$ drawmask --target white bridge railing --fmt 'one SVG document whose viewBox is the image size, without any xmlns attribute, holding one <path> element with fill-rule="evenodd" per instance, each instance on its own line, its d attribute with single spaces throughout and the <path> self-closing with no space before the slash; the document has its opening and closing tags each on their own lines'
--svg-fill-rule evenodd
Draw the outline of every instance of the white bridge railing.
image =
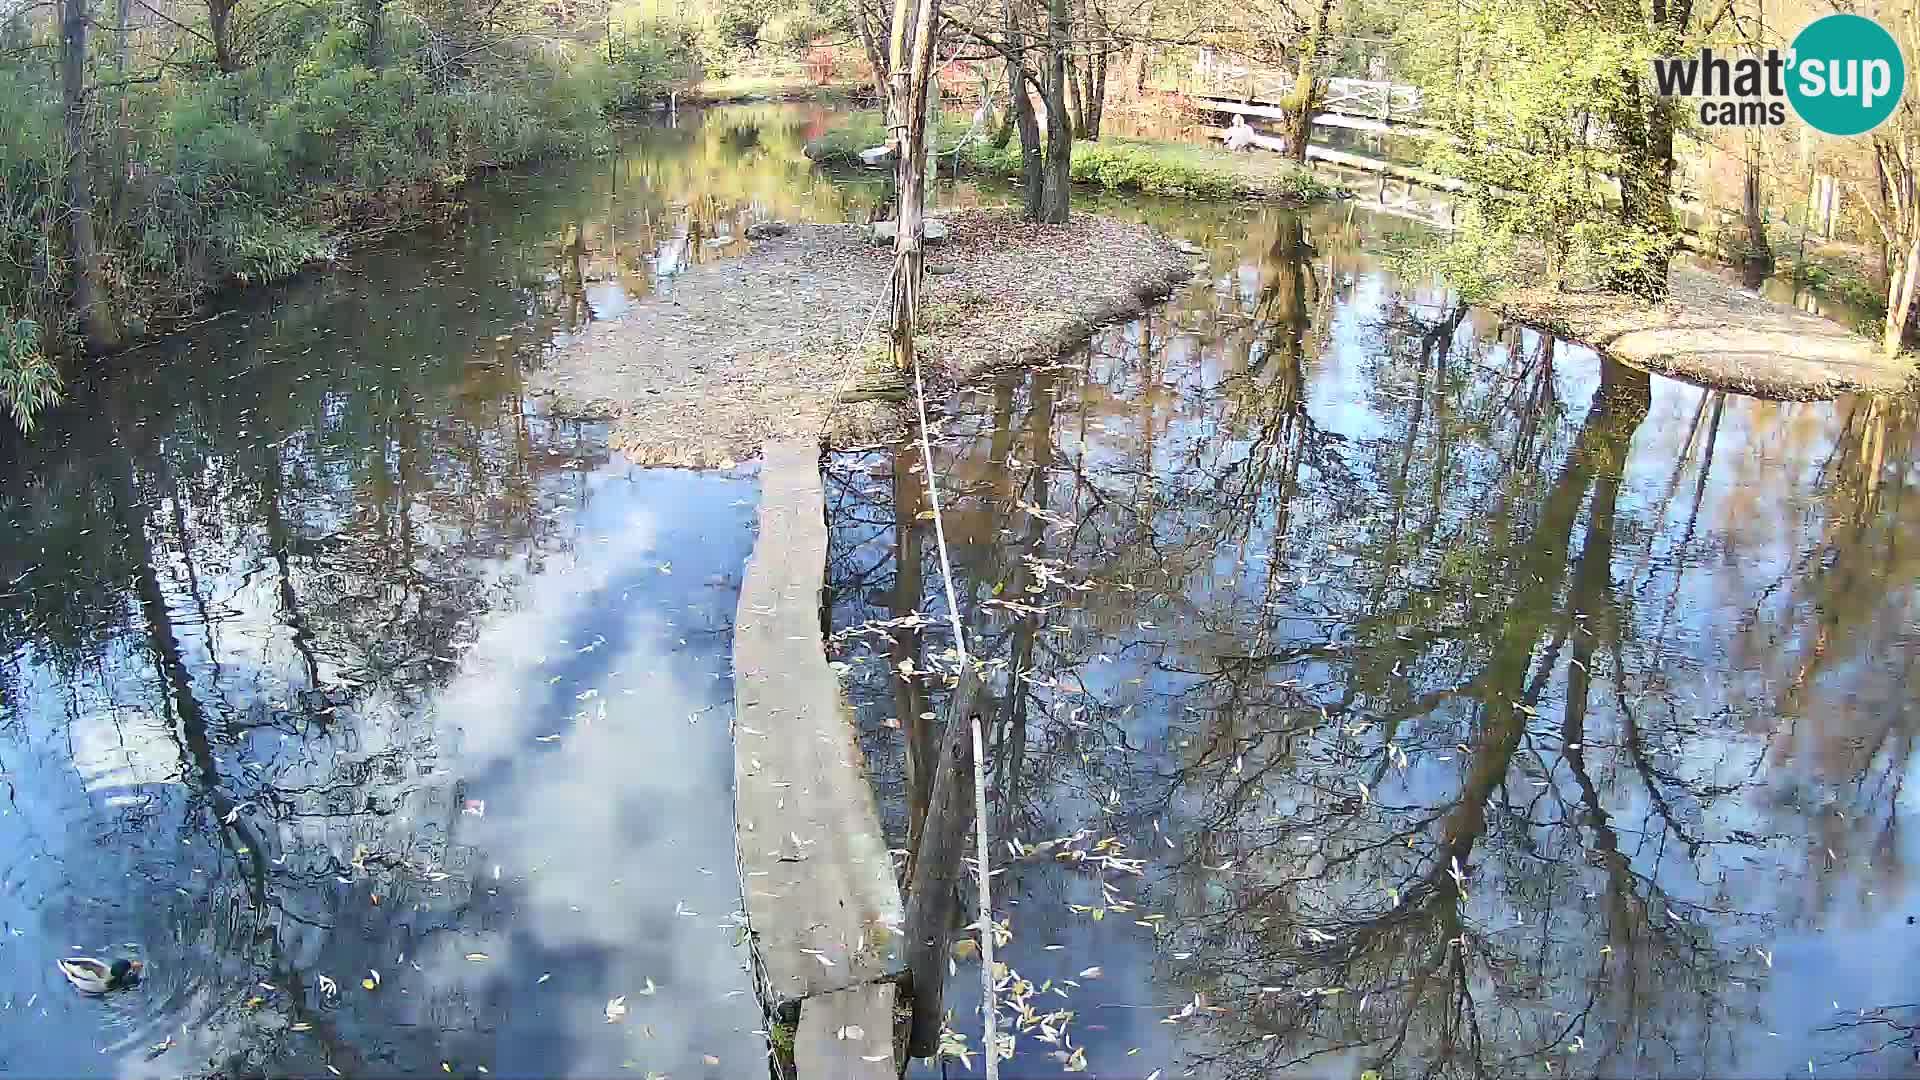
<svg viewBox="0 0 1920 1080">
<path fill-rule="evenodd" d="M 1209 50 L 1203 50 L 1193 69 L 1192 96 L 1255 105 L 1277 106 L 1293 88 L 1296 75 L 1282 68 L 1223 63 Z M 1417 120 L 1421 110 L 1421 96 L 1418 87 L 1382 81 L 1340 77 L 1330 79 L 1319 111 L 1390 122 L 1394 120 Z"/>
</svg>

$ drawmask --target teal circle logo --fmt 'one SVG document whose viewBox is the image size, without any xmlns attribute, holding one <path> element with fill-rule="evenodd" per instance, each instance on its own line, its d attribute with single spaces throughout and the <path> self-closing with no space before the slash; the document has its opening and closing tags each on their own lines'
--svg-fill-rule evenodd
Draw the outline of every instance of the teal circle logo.
<svg viewBox="0 0 1920 1080">
<path fill-rule="evenodd" d="M 1794 39 L 1788 60 L 1787 96 L 1796 113 L 1811 127 L 1829 135 L 1850 136 L 1868 132 L 1886 120 L 1898 105 L 1906 89 L 1906 68 L 1899 48 L 1892 35 L 1874 20 L 1854 14 L 1831 14 L 1813 21 Z"/>
</svg>

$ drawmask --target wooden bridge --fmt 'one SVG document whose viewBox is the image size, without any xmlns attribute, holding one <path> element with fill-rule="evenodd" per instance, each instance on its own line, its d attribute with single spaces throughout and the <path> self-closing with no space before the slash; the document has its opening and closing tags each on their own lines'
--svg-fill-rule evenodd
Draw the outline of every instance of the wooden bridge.
<svg viewBox="0 0 1920 1080">
<path fill-rule="evenodd" d="M 1229 113 L 1272 120 L 1285 118 L 1286 111 L 1279 105 L 1294 88 L 1296 74 L 1281 68 L 1224 63 L 1210 50 L 1201 50 L 1187 85 L 1177 92 L 1196 108 L 1224 114 Z M 1317 125 L 1381 133 L 1426 127 L 1421 122 L 1421 95 L 1418 87 L 1384 81 L 1340 77 L 1327 80 L 1326 94 L 1312 120 Z"/>
</svg>

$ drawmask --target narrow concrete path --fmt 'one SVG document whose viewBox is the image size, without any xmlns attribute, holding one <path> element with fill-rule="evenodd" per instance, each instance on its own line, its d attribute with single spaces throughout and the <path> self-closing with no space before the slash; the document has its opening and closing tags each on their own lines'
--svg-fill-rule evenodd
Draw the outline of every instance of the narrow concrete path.
<svg viewBox="0 0 1920 1080">
<path fill-rule="evenodd" d="M 854 1076 L 842 1059 L 852 1043 L 863 1048 L 856 1061 L 885 1047 L 892 1070 L 892 993 L 861 993 L 825 1001 L 821 997 L 892 981 L 903 974 L 902 905 L 849 710 L 824 653 L 821 606 L 827 538 L 818 445 L 808 441 L 777 441 L 766 444 L 757 539 L 740 595 L 734 639 L 736 847 L 751 942 L 759 972 L 763 1005 L 780 1020 L 811 1034 L 806 1045 L 840 1055 L 813 1061 L 795 1058 L 802 1078 Z M 833 1037 L 824 1039 L 822 1021 L 808 1017 L 829 1012 Z M 839 1034 L 855 1027 L 865 1034 L 857 1038 Z"/>
</svg>

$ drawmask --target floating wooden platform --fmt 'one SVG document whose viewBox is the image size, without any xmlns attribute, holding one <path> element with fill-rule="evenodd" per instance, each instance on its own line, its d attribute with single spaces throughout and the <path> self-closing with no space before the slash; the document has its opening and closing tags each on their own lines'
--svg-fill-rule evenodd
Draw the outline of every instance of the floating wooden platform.
<svg viewBox="0 0 1920 1080">
<path fill-rule="evenodd" d="M 819 1055 L 803 1055 L 796 1041 L 796 1065 L 802 1078 L 864 1076 L 843 1061 L 847 1043 L 860 1041 L 865 1048 L 852 1060 L 898 1073 L 892 1053 L 892 988 L 873 989 L 903 976 L 902 904 L 851 719 L 824 651 L 821 604 L 827 536 L 818 447 L 800 442 L 774 442 L 765 446 L 758 537 L 745 576 L 737 610 L 734 645 L 736 848 L 750 939 L 765 1008 L 782 1023 L 797 1023 Z M 866 1031 L 865 1040 L 820 1036 L 823 1022 L 835 1033 L 854 1026 Z M 885 1047 L 885 1063 L 859 1061 Z"/>
</svg>

